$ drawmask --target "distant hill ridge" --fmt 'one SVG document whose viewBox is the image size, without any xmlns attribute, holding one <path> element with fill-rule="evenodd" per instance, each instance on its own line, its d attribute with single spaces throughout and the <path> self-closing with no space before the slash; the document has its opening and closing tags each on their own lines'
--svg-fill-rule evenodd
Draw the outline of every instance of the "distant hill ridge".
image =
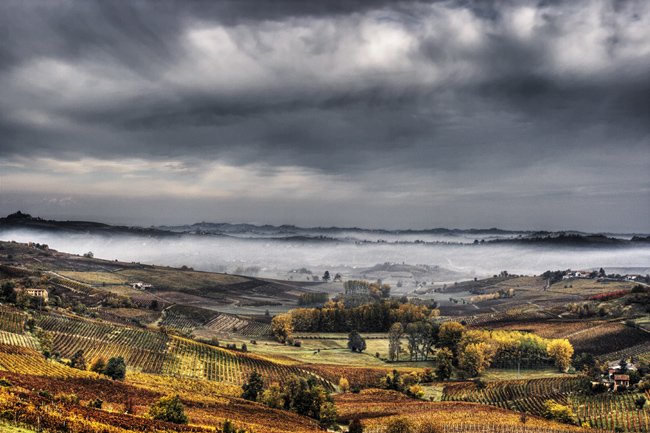
<svg viewBox="0 0 650 433">
<path fill-rule="evenodd" d="M 564 246 L 578 247 L 583 246 L 625 246 L 650 244 L 650 235 L 644 234 L 617 235 L 613 234 L 595 234 L 577 231 L 534 231 L 506 230 L 497 228 L 481 229 L 452 229 L 444 228 L 422 229 L 371 229 L 355 227 L 301 227 L 293 225 L 260 225 L 245 223 L 222 223 L 200 222 L 188 225 L 162 226 L 145 228 L 136 226 L 121 226 L 89 221 L 67 221 L 47 220 L 18 211 L 0 219 L 0 229 L 21 228 L 46 231 L 80 232 L 111 235 L 134 235 L 160 237 L 190 235 L 203 235 L 233 237 L 240 239 L 263 239 L 300 242 L 346 242 L 369 243 L 411 243 L 434 244 L 439 243 L 510 244 Z M 446 235 L 451 240 L 439 241 L 400 238 L 401 237 Z M 387 241 L 378 236 L 393 236 L 397 239 Z M 475 240 L 471 241 L 471 236 L 478 236 Z M 454 242 L 454 237 L 458 237 L 458 241 Z M 371 235 L 377 236 L 372 240 Z"/>
</svg>

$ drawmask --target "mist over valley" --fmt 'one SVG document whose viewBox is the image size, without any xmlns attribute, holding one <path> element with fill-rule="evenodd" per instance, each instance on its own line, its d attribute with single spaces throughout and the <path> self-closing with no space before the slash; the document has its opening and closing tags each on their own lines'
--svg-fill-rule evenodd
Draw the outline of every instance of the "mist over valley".
<svg viewBox="0 0 650 433">
<path fill-rule="evenodd" d="M 57 250 L 80 255 L 92 251 L 96 258 L 178 267 L 186 266 L 203 271 L 218 272 L 297 281 L 310 281 L 328 271 L 333 275 L 339 273 L 344 279 L 357 278 L 372 280 L 380 279 L 394 285 L 398 283 L 406 290 L 420 284 L 444 284 L 467 279 L 488 277 L 505 270 L 513 274 L 537 275 L 547 270 L 566 269 L 614 269 L 623 273 L 631 272 L 645 275 L 650 272 L 650 245 L 646 242 L 630 242 L 632 235 L 606 236 L 597 239 L 618 240 L 624 244 L 545 244 L 548 238 L 556 239 L 560 236 L 574 236 L 580 240 L 589 239 L 589 234 L 578 234 L 514 231 L 494 229 L 369 230 L 357 228 L 303 228 L 292 226 L 261 226 L 246 224 L 223 224 L 201 223 L 186 226 L 160 227 L 147 229 L 129 228 L 126 233 L 124 228 L 105 226 L 99 231 L 76 221 L 67 226 L 50 226 L 38 229 L 3 225 L 0 231 L 0 240 L 44 243 Z"/>
</svg>

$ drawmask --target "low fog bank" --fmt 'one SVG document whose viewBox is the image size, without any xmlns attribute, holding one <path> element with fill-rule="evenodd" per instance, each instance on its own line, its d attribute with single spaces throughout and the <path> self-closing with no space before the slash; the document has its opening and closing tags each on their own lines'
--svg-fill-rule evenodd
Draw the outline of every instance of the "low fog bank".
<svg viewBox="0 0 650 433">
<path fill-rule="evenodd" d="M 248 274 L 261 277 L 302 279 L 310 274 L 291 273 L 295 269 L 305 268 L 320 276 L 324 270 L 341 273 L 346 278 L 358 276 L 366 268 L 388 262 L 413 265 L 427 265 L 433 268 L 428 277 L 428 281 L 447 282 L 451 274 L 455 279 L 489 276 L 504 270 L 518 274 L 538 274 L 549 269 L 587 269 L 599 267 L 621 269 L 635 268 L 634 273 L 650 273 L 650 247 L 609 248 L 589 248 L 571 249 L 564 247 L 517 246 L 497 244 L 472 245 L 378 244 L 358 244 L 347 242 L 300 242 L 233 238 L 195 235 L 181 235 L 171 238 L 160 238 L 129 236 L 111 236 L 80 234 L 66 234 L 25 230 L 0 231 L 0 239 L 5 241 L 34 242 L 44 243 L 57 250 L 74 254 L 82 254 L 92 250 L 96 258 L 172 266 L 190 266 L 197 270 Z"/>
</svg>

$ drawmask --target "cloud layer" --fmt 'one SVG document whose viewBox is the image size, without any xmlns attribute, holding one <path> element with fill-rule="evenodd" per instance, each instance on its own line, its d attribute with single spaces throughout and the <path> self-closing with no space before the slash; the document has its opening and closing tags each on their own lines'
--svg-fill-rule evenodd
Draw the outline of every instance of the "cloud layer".
<svg viewBox="0 0 650 433">
<path fill-rule="evenodd" d="M 144 223 L 147 213 L 128 203 L 135 201 L 160 210 L 150 223 L 197 219 L 397 226 L 488 225 L 599 230 L 650 231 L 650 5 L 644 1 L 490 2 L 282 2 L 273 6 L 253 1 L 213 2 L 45 2 L 8 0 L 0 8 L 0 150 L 3 195 L 0 209 L 9 211 L 18 206 L 51 215 L 84 214 Z"/>
</svg>

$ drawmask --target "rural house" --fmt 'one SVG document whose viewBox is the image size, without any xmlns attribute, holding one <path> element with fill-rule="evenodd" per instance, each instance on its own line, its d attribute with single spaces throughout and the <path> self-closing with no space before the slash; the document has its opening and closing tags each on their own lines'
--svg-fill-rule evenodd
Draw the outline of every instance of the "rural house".
<svg viewBox="0 0 650 433">
<path fill-rule="evenodd" d="M 41 298 L 46 301 L 48 300 L 48 293 L 46 289 L 38 288 L 26 288 L 25 287 L 24 292 L 30 296 L 37 297 Z"/>
</svg>

